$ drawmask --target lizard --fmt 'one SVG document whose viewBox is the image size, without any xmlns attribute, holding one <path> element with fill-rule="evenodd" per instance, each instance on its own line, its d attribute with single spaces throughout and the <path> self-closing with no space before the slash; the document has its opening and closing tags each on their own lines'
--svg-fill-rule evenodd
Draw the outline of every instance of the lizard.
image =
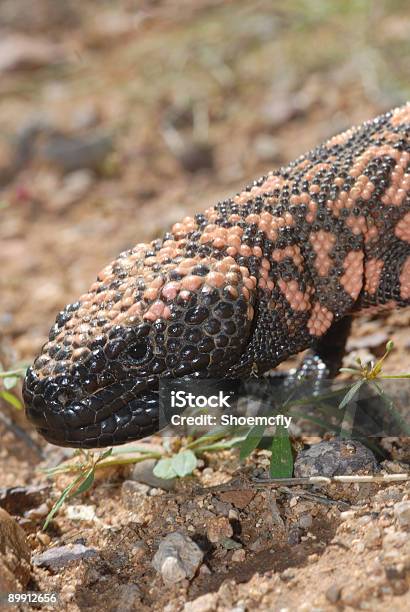
<svg viewBox="0 0 410 612">
<path fill-rule="evenodd" d="M 410 102 L 333 137 L 286 166 L 262 176 L 234 196 L 176 224 L 161 239 L 139 244 L 123 253 L 102 270 L 87 292 L 59 313 L 40 354 L 26 373 L 23 389 L 27 417 L 47 440 L 57 445 L 88 448 L 110 446 L 146 437 L 158 430 L 159 388 L 160 379 L 223 379 L 261 376 L 294 354 L 310 348 L 308 370 L 335 375 L 341 360 L 353 313 L 410 306 Z"/>
</svg>

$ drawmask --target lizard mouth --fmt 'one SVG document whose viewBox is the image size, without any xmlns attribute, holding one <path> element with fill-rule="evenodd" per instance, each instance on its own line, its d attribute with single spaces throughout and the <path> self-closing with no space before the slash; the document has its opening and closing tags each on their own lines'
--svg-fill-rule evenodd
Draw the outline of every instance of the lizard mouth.
<svg viewBox="0 0 410 612">
<path fill-rule="evenodd" d="M 29 370 L 23 388 L 23 396 L 25 401 L 27 418 L 33 423 L 40 434 L 49 442 L 56 445 L 77 448 L 94 448 L 118 445 L 150 435 L 158 430 L 159 397 L 158 384 L 132 380 L 107 385 L 80 399 L 69 399 L 62 389 L 53 396 L 52 385 L 56 386 L 52 379 L 38 379 L 34 372 Z"/>
</svg>

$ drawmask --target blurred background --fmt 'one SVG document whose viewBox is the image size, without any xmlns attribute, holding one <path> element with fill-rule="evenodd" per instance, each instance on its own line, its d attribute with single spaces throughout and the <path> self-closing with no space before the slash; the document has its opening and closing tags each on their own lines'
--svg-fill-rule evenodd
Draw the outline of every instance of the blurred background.
<svg viewBox="0 0 410 612">
<path fill-rule="evenodd" d="M 410 99 L 410 9 L 407 0 L 290 0 L 284 3 L 267 0 L 154 0 L 150 1 L 124 0 L 0 0 L 0 346 L 9 356 L 2 361 L 31 360 L 44 341 L 58 310 L 85 291 L 105 264 L 135 243 L 152 239 L 186 214 L 200 210 L 237 190 L 255 177 L 286 162 L 339 131 Z"/>
</svg>

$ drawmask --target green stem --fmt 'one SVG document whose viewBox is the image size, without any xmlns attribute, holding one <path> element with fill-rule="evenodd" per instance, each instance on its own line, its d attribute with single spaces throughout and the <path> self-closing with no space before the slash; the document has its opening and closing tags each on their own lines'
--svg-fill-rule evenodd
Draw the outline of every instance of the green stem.
<svg viewBox="0 0 410 612">
<path fill-rule="evenodd" d="M 399 374 L 395 375 L 380 375 L 376 378 L 383 379 L 410 379 L 410 374 Z"/>
<path fill-rule="evenodd" d="M 19 369 L 21 370 L 17 370 L 2 372 L 0 372 L 0 378 L 8 378 L 19 377 L 17 378 L 23 377 L 25 373 L 25 369 Z"/>
</svg>

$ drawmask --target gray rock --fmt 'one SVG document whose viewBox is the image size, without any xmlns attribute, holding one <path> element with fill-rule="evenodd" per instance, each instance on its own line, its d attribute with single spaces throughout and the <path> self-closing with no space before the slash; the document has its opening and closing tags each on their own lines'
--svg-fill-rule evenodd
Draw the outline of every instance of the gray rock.
<svg viewBox="0 0 410 612">
<path fill-rule="evenodd" d="M 263 550 L 267 547 L 266 546 L 263 538 L 261 537 L 258 538 L 248 545 L 249 550 L 253 551 L 254 552 L 259 552 Z"/>
<path fill-rule="evenodd" d="M 298 521 L 298 526 L 303 529 L 308 529 L 312 526 L 313 522 L 313 519 L 311 514 L 307 513 L 301 515 Z"/>
<path fill-rule="evenodd" d="M 147 497 L 150 490 L 150 487 L 144 484 L 131 480 L 127 480 L 122 483 L 121 492 L 122 502 L 127 509 L 132 511 L 140 506 L 143 499 Z"/>
<path fill-rule="evenodd" d="M 394 504 L 394 513 L 397 520 L 400 525 L 406 528 L 410 528 L 410 501 L 402 501 Z"/>
<path fill-rule="evenodd" d="M 35 566 L 42 567 L 52 570 L 58 570 L 62 568 L 72 561 L 77 561 L 88 558 L 93 557 L 98 555 L 97 550 L 80 544 L 74 544 L 51 548 L 39 554 L 33 555 L 32 562 Z"/>
<path fill-rule="evenodd" d="M 229 513 L 232 508 L 232 506 L 230 503 L 226 503 L 221 501 L 217 498 L 213 497 L 211 501 L 215 509 L 215 512 L 219 515 L 225 516 L 229 516 Z"/>
<path fill-rule="evenodd" d="M 109 135 L 101 132 L 95 132 L 82 136 L 67 136 L 56 131 L 52 131 L 44 141 L 38 145 L 38 157 L 47 162 L 55 166 L 65 173 L 69 173 L 81 169 L 99 170 L 107 157 L 113 150 L 113 138 Z"/>
<path fill-rule="evenodd" d="M 147 485 L 151 487 L 158 488 L 169 491 L 175 487 L 176 479 L 163 479 L 156 477 L 153 473 L 153 469 L 157 461 L 156 459 L 148 459 L 134 465 L 131 476 L 130 478 L 135 481 Z"/>
<path fill-rule="evenodd" d="M 335 604 L 340 598 L 341 593 L 341 589 L 337 584 L 333 584 L 326 590 L 325 594 L 326 598 L 330 603 Z"/>
<path fill-rule="evenodd" d="M 173 532 L 166 536 L 161 542 L 152 562 L 153 566 L 162 575 L 164 582 L 170 584 L 181 581 L 186 578 L 191 579 L 195 574 L 203 560 L 204 554 L 202 550 L 187 536 L 178 532 Z"/>
<path fill-rule="evenodd" d="M 295 477 L 327 476 L 355 474 L 361 472 L 372 473 L 378 471 L 378 467 L 375 457 L 371 451 L 358 441 L 344 440 L 333 440 L 318 443 L 309 448 L 299 452 L 296 458 L 294 471 Z"/>
<path fill-rule="evenodd" d="M 119 612 L 132 612 L 137 609 L 141 608 L 141 592 L 139 588 L 136 584 L 132 583 L 125 584 L 119 585 L 118 590 L 116 594 L 118 603 L 115 609 Z"/>
</svg>

